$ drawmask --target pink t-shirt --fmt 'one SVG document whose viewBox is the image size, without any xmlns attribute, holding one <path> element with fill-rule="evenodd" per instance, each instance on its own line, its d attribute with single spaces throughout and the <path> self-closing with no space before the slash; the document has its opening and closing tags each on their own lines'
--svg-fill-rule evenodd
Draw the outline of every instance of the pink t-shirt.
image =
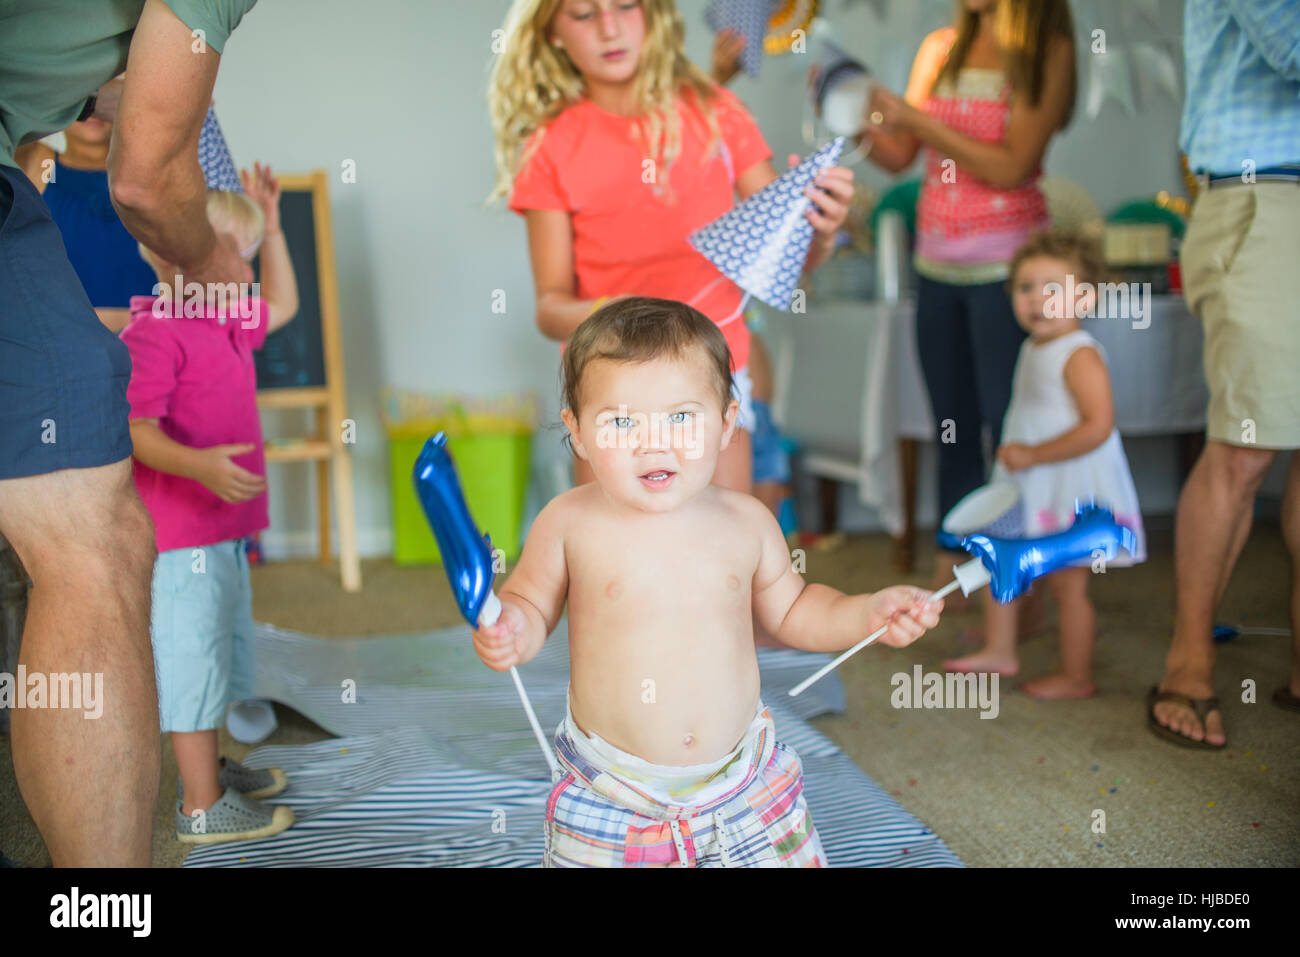
<svg viewBox="0 0 1300 957">
<path fill-rule="evenodd" d="M 564 110 L 524 144 L 526 160 L 515 179 L 507 206 L 518 214 L 529 209 L 567 211 L 572 221 L 574 265 L 578 298 L 633 294 L 678 300 L 690 304 L 716 322 L 726 338 L 737 370 L 747 366 L 749 334 L 739 309 L 743 292 L 688 243 L 688 235 L 733 208 L 735 179 L 772 154 L 757 125 L 740 99 L 721 87 L 711 104 L 721 137 L 717 143 L 692 95 L 679 95 L 676 101 L 681 128 L 681 147 L 669 170 L 656 170 L 647 158 L 636 120 L 607 112 L 585 98 Z"/>
<path fill-rule="evenodd" d="M 154 296 L 133 296 L 130 302 L 131 320 L 121 334 L 133 362 L 128 391 L 131 418 L 156 418 L 163 433 L 180 444 L 199 449 L 223 444 L 252 443 L 255 450 L 232 458 L 236 464 L 257 475 L 265 476 L 263 441 L 256 401 L 256 380 L 253 353 L 266 339 L 268 318 L 264 300 L 252 298 L 253 309 L 227 317 L 216 313 L 194 318 L 166 318 L 153 315 Z M 196 480 L 159 472 L 135 459 L 133 466 L 135 484 L 155 524 L 157 551 L 196 547 L 247 536 L 269 526 L 267 493 L 238 504 L 227 503 Z"/>
</svg>

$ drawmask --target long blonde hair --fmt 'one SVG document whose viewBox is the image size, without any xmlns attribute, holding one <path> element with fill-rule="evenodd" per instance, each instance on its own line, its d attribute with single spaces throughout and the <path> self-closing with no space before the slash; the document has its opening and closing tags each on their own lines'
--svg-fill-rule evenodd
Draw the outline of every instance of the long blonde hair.
<svg viewBox="0 0 1300 957">
<path fill-rule="evenodd" d="M 1050 41 L 1060 35 L 1074 43 L 1074 27 L 1068 0 L 997 0 L 995 19 L 995 34 L 1006 64 L 1012 91 L 1028 98 L 1031 105 L 1038 106 L 1044 86 L 1045 62 Z M 947 81 L 954 82 L 964 63 L 979 27 L 979 16 L 958 0 L 957 35 L 936 81 L 936 86 Z M 1077 88 L 1077 72 L 1072 79 L 1070 99 L 1060 127 L 1068 125 L 1073 113 Z"/>
<path fill-rule="evenodd" d="M 502 50 L 493 68 L 488 89 L 488 103 L 495 136 L 496 183 L 489 201 L 509 193 L 516 174 L 528 157 L 520 155 L 525 141 L 585 94 L 585 82 L 566 53 L 548 42 L 548 29 L 563 0 L 514 0 L 505 22 Z M 675 101 L 678 94 L 691 95 L 701 108 L 715 142 L 721 135 L 710 103 L 718 91 L 712 79 L 684 55 L 684 22 L 673 0 L 641 0 L 646 22 L 646 35 L 637 69 L 636 98 L 641 114 L 639 123 L 647 155 L 667 166 L 680 152 L 681 132 Z"/>
</svg>

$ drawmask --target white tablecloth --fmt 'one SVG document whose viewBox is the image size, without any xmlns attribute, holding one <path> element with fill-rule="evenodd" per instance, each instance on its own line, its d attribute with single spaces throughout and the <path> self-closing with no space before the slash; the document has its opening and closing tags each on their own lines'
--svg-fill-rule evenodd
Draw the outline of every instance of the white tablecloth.
<svg viewBox="0 0 1300 957">
<path fill-rule="evenodd" d="M 935 428 L 916 350 L 914 300 L 905 300 L 893 305 L 856 300 L 810 302 L 806 314 L 767 313 L 763 335 L 773 354 L 776 393 L 773 414 L 784 432 L 802 446 L 804 468 L 812 473 L 856 483 L 861 503 L 876 509 L 885 528 L 896 536 L 904 527 L 898 439 L 934 440 Z M 1204 427 L 1208 396 L 1202 370 L 1202 328 L 1178 295 L 1153 298 L 1149 315 L 1135 329 L 1133 320 L 1091 319 L 1083 325 L 1105 348 L 1110 368 L 1117 426 L 1128 437 L 1199 431 Z"/>
</svg>

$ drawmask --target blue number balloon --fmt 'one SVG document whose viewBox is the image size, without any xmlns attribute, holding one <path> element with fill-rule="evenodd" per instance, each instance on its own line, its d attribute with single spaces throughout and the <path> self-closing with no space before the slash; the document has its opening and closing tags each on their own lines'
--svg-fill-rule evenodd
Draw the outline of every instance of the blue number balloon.
<svg viewBox="0 0 1300 957">
<path fill-rule="evenodd" d="M 413 476 L 416 492 L 437 541 L 448 578 L 462 614 L 472 626 L 477 626 L 479 616 L 491 590 L 494 575 L 490 538 L 480 534 L 467 507 L 453 462 L 447 450 L 445 433 L 441 431 L 427 441 L 416 461 Z"/>
<path fill-rule="evenodd" d="M 1136 537 L 1131 529 L 1116 522 L 1111 512 L 1099 506 L 1076 504 L 1076 519 L 1069 529 L 1048 536 L 1026 539 L 1002 539 L 980 534 L 966 536 L 959 542 L 965 550 L 979 557 L 991 576 L 990 590 L 999 603 L 1008 603 L 1023 594 L 1035 579 L 1084 559 L 1102 557 L 1107 561 L 1113 560 L 1121 546 L 1131 554 L 1136 548 Z"/>
</svg>

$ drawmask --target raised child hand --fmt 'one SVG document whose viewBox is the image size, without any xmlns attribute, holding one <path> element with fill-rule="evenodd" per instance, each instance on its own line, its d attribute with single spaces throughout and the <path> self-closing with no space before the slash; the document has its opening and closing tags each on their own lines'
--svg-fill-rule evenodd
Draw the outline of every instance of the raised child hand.
<svg viewBox="0 0 1300 957">
<path fill-rule="evenodd" d="M 865 627 L 864 636 L 888 624 L 890 628 L 877 641 L 895 647 L 905 647 L 938 624 L 943 605 L 942 599 L 927 603 L 929 591 L 911 586 L 893 586 L 874 592 L 869 602 L 870 612 Z"/>
<path fill-rule="evenodd" d="M 247 169 L 241 169 L 240 176 L 246 193 L 263 211 L 265 218 L 265 231 L 268 235 L 280 230 L 279 200 L 281 190 L 280 181 L 273 176 L 269 164 L 265 166 L 256 161 L 252 175 Z"/>
<path fill-rule="evenodd" d="M 476 653 L 489 668 L 498 671 L 504 671 L 521 662 L 526 651 L 525 635 L 529 623 L 523 612 L 513 604 L 502 602 L 501 612 L 497 621 L 492 626 L 475 628 L 473 635 L 473 642 Z"/>
</svg>

